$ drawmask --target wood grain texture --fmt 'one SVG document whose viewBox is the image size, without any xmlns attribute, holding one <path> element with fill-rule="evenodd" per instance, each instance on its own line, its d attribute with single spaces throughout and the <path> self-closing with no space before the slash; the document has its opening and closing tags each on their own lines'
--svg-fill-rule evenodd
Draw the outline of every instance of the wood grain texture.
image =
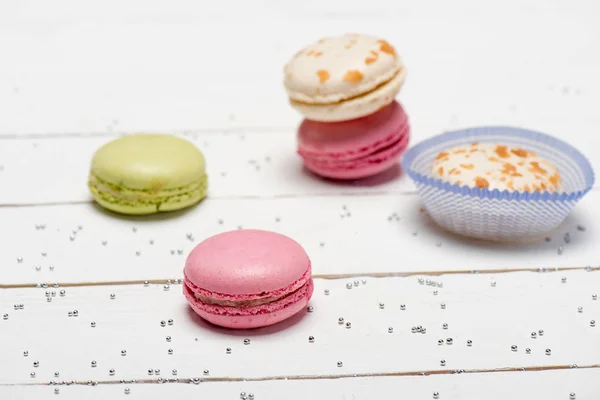
<svg viewBox="0 0 600 400">
<path fill-rule="evenodd" d="M 240 392 L 252 393 L 255 399 L 265 400 L 323 398 L 334 400 L 367 400 L 375 398 L 404 397 L 417 400 L 429 400 L 433 398 L 433 393 L 438 392 L 440 400 L 480 400 L 484 395 L 487 400 L 503 400 L 507 398 L 518 400 L 529 400 L 536 397 L 555 400 L 569 399 L 570 394 L 574 393 L 577 399 L 595 399 L 598 393 L 597 370 L 568 370 L 555 371 L 515 373 L 506 372 L 500 373 L 445 375 L 421 377 L 376 377 L 311 381 L 280 381 L 258 382 L 204 383 L 196 385 L 187 383 L 149 384 L 124 384 L 89 386 L 0 386 L 0 397 L 18 400 L 54 398 L 65 399 L 129 399 L 162 400 L 173 395 L 205 399 L 240 399 Z M 55 388 L 59 388 L 59 396 L 54 395 Z M 129 395 L 125 394 L 125 388 L 129 388 Z"/>
<path fill-rule="evenodd" d="M 199 241 L 220 232 L 242 228 L 268 229 L 288 235 L 304 246 L 313 262 L 313 273 L 318 275 L 345 274 L 357 275 L 430 272 L 517 269 L 600 266 L 600 257 L 594 240 L 600 216 L 593 212 L 594 203 L 600 200 L 600 192 L 590 193 L 561 227 L 551 234 L 551 241 L 522 244 L 498 244 L 466 240 L 440 230 L 425 213 L 420 212 L 420 203 L 417 196 L 380 195 L 374 196 L 339 196 L 263 199 L 208 199 L 192 210 L 152 217 L 123 217 L 104 211 L 93 204 L 41 207 L 0 208 L 0 220 L 15 222 L 0 225 L 0 242 L 7 246 L 0 254 L 0 263 L 3 267 L 0 284 L 64 283 L 166 279 L 182 278 L 183 266 L 188 253 Z M 565 243 L 564 236 L 568 232 L 571 243 Z M 562 256 L 556 253 L 559 246 L 563 248 Z M 585 231 L 578 230 L 578 225 L 585 226 Z"/>
<path fill-rule="evenodd" d="M 147 374 L 148 369 L 160 369 L 165 379 L 175 367 L 182 378 L 202 377 L 205 369 L 210 371 L 210 378 L 242 379 L 293 376 L 312 377 L 362 374 L 427 373 L 514 368 L 552 368 L 556 366 L 596 366 L 600 358 L 600 351 L 596 345 L 600 327 L 590 327 L 590 320 L 600 320 L 600 301 L 592 299 L 600 283 L 598 272 L 572 271 L 557 273 L 515 273 L 496 275 L 453 275 L 437 277 L 435 287 L 418 281 L 418 277 L 367 279 L 316 280 L 311 312 L 305 311 L 283 323 L 270 327 L 247 331 L 232 331 L 211 326 L 196 316 L 188 306 L 182 294 L 182 285 L 139 285 L 66 288 L 64 297 L 60 293 L 61 288 L 0 290 L 0 314 L 9 313 L 8 319 L 0 321 L 4 340 L 0 344 L 0 353 L 5 361 L 0 367 L 0 383 L 36 383 L 54 380 L 54 372 L 59 370 L 61 380 L 94 381 L 129 379 L 158 379 Z M 411 333 L 414 326 L 424 326 L 426 333 Z M 13 310 L 15 304 L 24 304 L 24 309 Z M 532 339 L 531 332 L 545 331 Z M 109 376 L 109 369 L 115 369 L 115 376 Z M 246 338 L 252 340 L 248 346 L 243 343 Z M 67 316 L 76 309 L 78 316 Z M 314 336 L 314 343 L 309 343 L 309 336 Z"/>
</svg>

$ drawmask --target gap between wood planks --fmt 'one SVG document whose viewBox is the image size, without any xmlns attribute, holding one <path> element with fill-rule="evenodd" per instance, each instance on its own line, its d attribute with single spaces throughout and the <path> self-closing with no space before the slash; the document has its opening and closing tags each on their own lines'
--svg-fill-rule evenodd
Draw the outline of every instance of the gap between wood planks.
<svg viewBox="0 0 600 400">
<path fill-rule="evenodd" d="M 6 133 L 0 134 L 0 140 L 36 140 L 53 139 L 72 138 L 83 139 L 103 137 L 111 138 L 112 137 L 119 137 L 125 135 L 139 133 L 141 130 L 132 130 L 130 131 L 100 131 L 84 133 L 85 132 L 66 132 L 40 133 L 8 134 Z M 200 134 L 228 134 L 263 133 L 279 133 L 283 131 L 295 132 L 298 126 L 279 126 L 269 127 L 261 126 L 251 127 L 245 126 L 243 127 L 217 128 L 179 129 L 161 129 L 160 132 L 182 136 L 192 136 Z"/>
<path fill-rule="evenodd" d="M 600 266 L 592 267 L 587 266 L 585 267 L 573 267 L 529 268 L 496 269 L 484 270 L 465 270 L 402 272 L 371 272 L 359 273 L 337 274 L 312 274 L 313 279 L 319 279 L 330 280 L 356 278 L 380 278 L 399 277 L 422 276 L 461 275 L 462 274 L 497 274 L 519 272 L 533 272 L 540 273 L 585 270 L 590 272 L 595 271 L 600 271 Z M 182 278 L 171 278 L 169 279 L 135 280 L 125 281 L 109 281 L 87 282 L 81 282 L 45 283 L 49 286 L 54 285 L 61 287 L 109 286 L 151 284 L 176 284 L 181 283 Z M 0 284 L 0 289 L 36 288 L 39 283 L 18 283 L 16 284 Z"/>
<path fill-rule="evenodd" d="M 201 378 L 197 377 L 189 378 L 170 378 L 162 379 L 160 383 L 180 383 L 188 384 L 193 383 L 197 384 L 215 382 L 255 382 L 289 380 L 324 380 L 347 379 L 371 377 L 401 377 L 464 374 L 498 373 L 515 372 L 536 372 L 558 370 L 595 369 L 600 369 L 600 363 L 580 366 L 574 365 L 560 365 L 525 367 L 509 367 L 488 369 L 458 370 L 439 370 L 417 371 L 372 373 L 346 374 L 316 375 L 269 376 L 259 377 L 209 377 Z M 67 385 L 90 385 L 131 384 L 142 384 L 159 383 L 159 379 L 112 380 L 92 381 L 70 381 Z M 20 384 L 10 383 L 2 383 L 0 386 L 39 386 L 62 385 L 51 383 L 24 383 Z"/>
<path fill-rule="evenodd" d="M 417 195 L 417 190 L 386 190 L 384 191 L 366 191 L 344 192 L 320 192 L 301 194 L 280 194 L 263 196 L 261 195 L 246 195 L 220 196 L 210 195 L 203 201 L 210 200 L 263 200 L 278 199 L 324 197 L 349 197 L 370 196 L 374 197 L 385 196 L 400 196 L 404 195 L 409 196 Z M 31 203 L 0 203 L 0 208 L 16 208 L 39 207 L 67 206 L 72 205 L 80 205 L 95 204 L 94 200 L 90 199 L 88 200 L 66 201 Z"/>
</svg>

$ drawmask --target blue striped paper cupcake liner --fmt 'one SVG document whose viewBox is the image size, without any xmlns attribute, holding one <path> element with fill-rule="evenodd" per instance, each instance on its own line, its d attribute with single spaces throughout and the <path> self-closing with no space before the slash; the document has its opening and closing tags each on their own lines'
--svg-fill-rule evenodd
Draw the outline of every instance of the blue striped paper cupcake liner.
<svg viewBox="0 0 600 400">
<path fill-rule="evenodd" d="M 445 229 L 464 236 L 488 240 L 505 241 L 535 239 L 543 237 L 563 222 L 566 217 L 576 204 L 593 186 L 595 178 L 590 162 L 577 150 L 565 142 L 539 132 L 510 127 L 478 127 L 444 133 L 421 142 L 407 151 L 402 162 L 403 168 L 414 182 L 425 208 L 433 219 Z M 434 177 L 431 172 L 433 162 L 438 153 L 449 148 L 473 142 L 484 143 L 489 142 L 525 148 L 538 154 L 556 165 L 561 175 L 562 191 L 553 193 L 539 192 L 502 191 L 467 187 L 449 183 Z"/>
</svg>

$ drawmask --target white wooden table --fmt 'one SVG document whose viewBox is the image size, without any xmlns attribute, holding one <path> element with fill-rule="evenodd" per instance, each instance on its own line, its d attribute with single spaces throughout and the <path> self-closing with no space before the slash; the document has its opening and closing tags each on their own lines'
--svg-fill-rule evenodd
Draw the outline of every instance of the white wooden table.
<svg viewBox="0 0 600 400">
<path fill-rule="evenodd" d="M 295 128 L 301 118 L 289 107 L 281 83 L 281 66 L 298 48 L 322 36 L 354 31 L 384 36 L 397 46 L 410 71 L 400 98 L 411 118 L 413 143 L 443 131 L 467 126 L 505 124 L 546 131 L 580 148 L 600 172 L 600 74 L 600 3 L 594 0 L 506 1 L 328 1 L 151 1 L 11 0 L 0 3 L 0 390 L 0 399 L 161 399 L 165 398 L 238 399 L 243 391 L 257 399 L 433 399 L 518 399 L 600 399 L 600 310 L 600 275 L 600 237 L 599 190 L 592 190 L 549 241 L 528 245 L 501 245 L 467 241 L 439 231 L 421 209 L 413 185 L 398 169 L 361 184 L 333 184 L 305 173 L 295 152 Z M 186 254 L 197 242 L 215 233 L 243 227 L 274 230 L 297 238 L 313 259 L 316 289 L 308 311 L 282 324 L 253 331 L 233 332 L 212 327 L 195 316 L 186 305 L 179 282 Z M 85 184 L 91 155 L 99 146 L 124 132 L 153 131 L 181 133 L 206 153 L 210 178 L 210 197 L 192 210 L 146 218 L 124 218 L 103 211 L 92 203 Z M 425 327 L 427 333 L 411 333 L 415 326 Z"/>
</svg>

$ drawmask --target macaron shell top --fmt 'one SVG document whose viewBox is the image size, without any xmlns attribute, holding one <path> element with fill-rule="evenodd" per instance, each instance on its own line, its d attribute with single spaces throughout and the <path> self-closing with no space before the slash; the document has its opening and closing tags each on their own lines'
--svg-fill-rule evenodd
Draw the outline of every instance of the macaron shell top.
<svg viewBox="0 0 600 400">
<path fill-rule="evenodd" d="M 331 104 L 352 98 L 368 92 L 389 81 L 397 75 L 403 68 L 402 62 L 395 50 L 387 41 L 369 35 L 347 34 L 343 36 L 324 38 L 308 46 L 296 54 L 284 69 L 285 74 L 284 83 L 291 100 L 298 102 L 310 104 Z"/>
<path fill-rule="evenodd" d="M 222 233 L 208 238 L 194 248 L 187 259 L 184 271 L 185 278 L 195 285 L 204 290 L 231 295 L 244 295 L 275 291 L 286 288 L 303 278 L 310 267 L 310 259 L 300 244 L 288 237 L 277 233 L 259 230 L 238 230 Z"/>
<path fill-rule="evenodd" d="M 359 158 L 390 145 L 399 139 L 399 134 L 403 133 L 403 128 L 408 124 L 408 117 L 398 102 L 394 102 L 377 112 L 359 119 L 348 121 L 330 123 L 326 124 L 309 120 L 304 120 L 298 130 L 298 152 L 304 157 L 334 161 L 350 160 Z"/>
<path fill-rule="evenodd" d="M 202 179 L 205 173 L 205 158 L 198 148 L 188 141 L 175 136 L 159 134 L 138 134 L 123 137 L 112 141 L 101 147 L 94 155 L 91 167 L 91 174 L 106 182 L 131 189 L 156 190 L 169 189 L 181 187 Z"/>
<path fill-rule="evenodd" d="M 526 149 L 491 143 L 471 143 L 473 144 L 454 147 L 438 154 L 432 165 L 432 174 L 437 178 L 455 184 L 483 188 L 523 192 L 544 191 L 553 192 L 561 190 L 560 184 L 561 178 L 558 170 L 555 165 Z"/>
</svg>

